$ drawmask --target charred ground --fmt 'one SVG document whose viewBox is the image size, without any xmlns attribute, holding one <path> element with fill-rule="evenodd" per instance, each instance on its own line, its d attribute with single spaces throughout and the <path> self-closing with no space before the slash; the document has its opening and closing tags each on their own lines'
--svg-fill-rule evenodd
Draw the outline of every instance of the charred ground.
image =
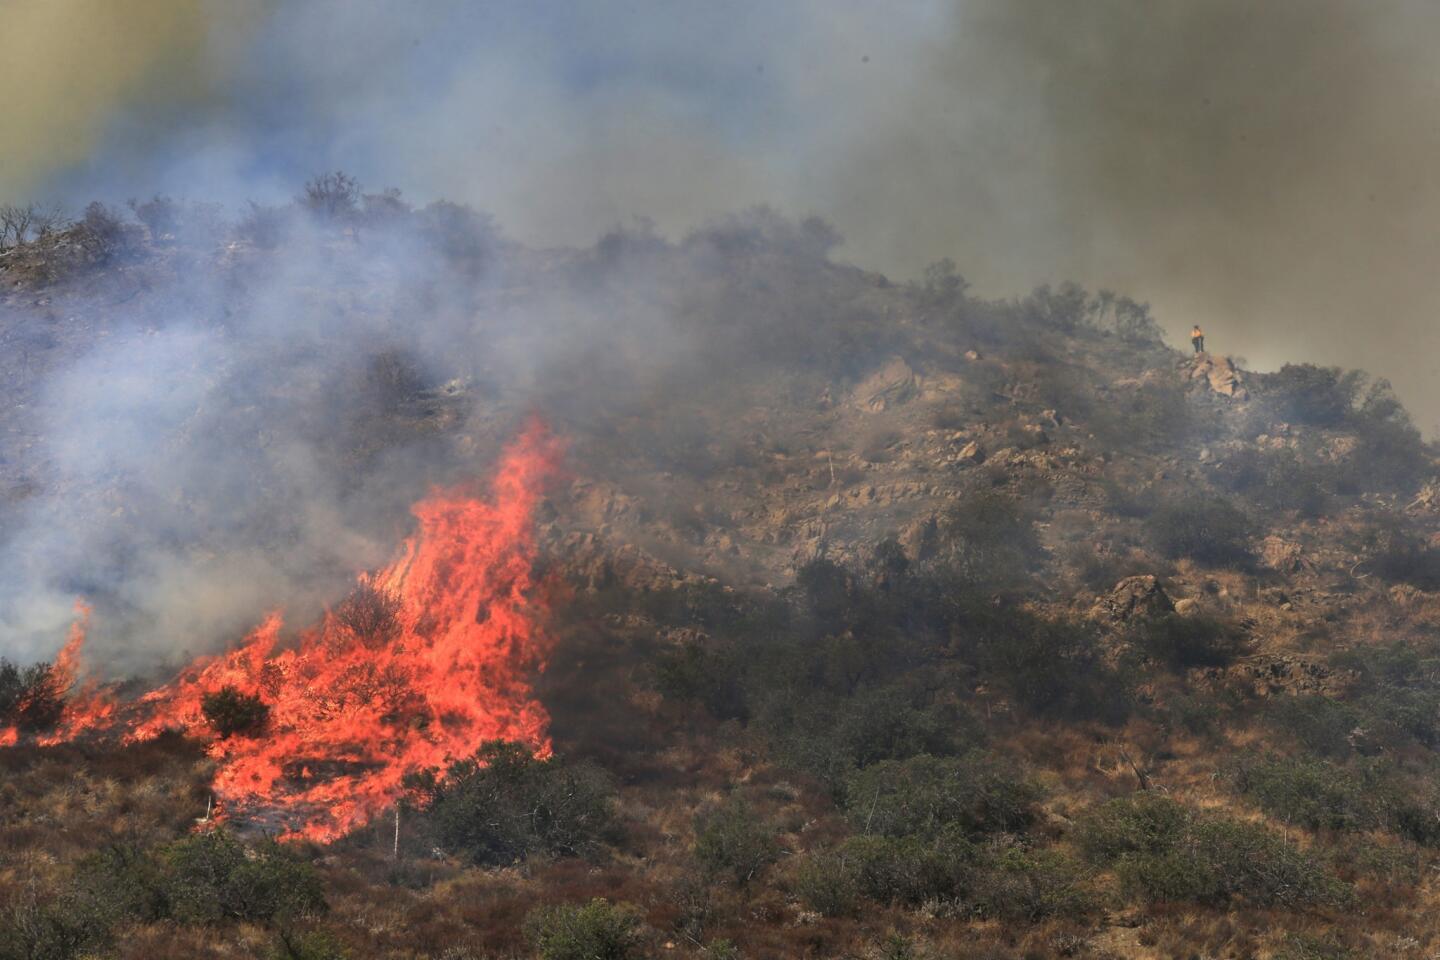
<svg viewBox="0 0 1440 960">
<path fill-rule="evenodd" d="M 482 472 L 522 420 L 539 410 L 569 442 L 568 473 L 538 516 L 555 644 L 540 686 L 558 756 L 542 762 L 497 743 L 471 764 L 416 782 L 398 840 L 388 819 L 327 848 L 271 847 L 251 832 L 191 835 L 208 793 L 204 752 L 178 737 L 118 750 L 88 744 L 0 749 L 0 957 L 148 956 L 429 957 L 547 956 L 1428 957 L 1440 948 L 1432 867 L 1440 860 L 1440 687 L 1436 687 L 1440 511 L 1435 458 L 1384 384 L 1358 373 L 1303 366 L 1252 374 L 1239 361 L 1170 350 L 1143 304 L 1066 285 L 1002 303 L 973 298 L 951 263 L 908 285 L 832 261 L 833 230 L 757 210 L 669 242 L 640 227 L 614 232 L 589 249 L 535 252 L 507 243 L 484 217 L 446 203 L 421 209 L 331 178 L 287 208 L 255 209 L 232 225 L 216 209 L 155 199 L 126 216 L 98 207 L 0 254 L 5 352 L 0 532 L 14 551 L 58 505 L 106 521 L 103 562 L 69 568 L 66 584 L 132 625 L 163 625 L 168 598 L 127 593 L 128 578 L 193 549 L 286 551 L 298 595 L 384 621 L 341 586 L 368 554 L 321 550 L 301 518 L 322 501 L 362 543 L 404 532 L 404 507 L 430 484 Z M 153 480 L 125 464 L 78 470 L 53 384 L 77 363 L 118 356 L 178 329 L 204 332 L 224 403 L 154 427 L 176 452 L 175 479 Z M 0 709 L 43 728 L 44 671 L 0 671 Z M 175 645 L 116 637 L 115 663 L 159 673 Z M 304 449 L 306 487 L 275 448 Z M 223 632 L 189 639 L 191 652 L 235 639 Z"/>
</svg>

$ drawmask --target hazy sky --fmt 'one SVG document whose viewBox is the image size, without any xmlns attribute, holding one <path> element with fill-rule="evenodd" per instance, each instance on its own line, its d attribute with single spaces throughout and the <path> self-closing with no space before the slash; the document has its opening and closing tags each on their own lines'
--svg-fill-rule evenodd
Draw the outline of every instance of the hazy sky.
<svg viewBox="0 0 1440 960">
<path fill-rule="evenodd" d="M 237 202 L 288 196 L 314 171 L 343 167 L 372 187 L 397 185 L 418 200 L 446 196 L 493 212 L 512 236 L 534 244 L 587 243 L 609 226 L 643 215 L 674 234 L 709 216 L 759 202 L 832 220 L 847 238 L 838 256 L 904 278 L 949 255 L 984 294 L 1001 295 L 1068 278 L 1149 299 L 1173 336 L 1200 321 L 1214 346 L 1264 368 L 1291 359 L 1361 367 L 1391 378 L 1428 432 L 1440 424 L 1433 315 L 1440 303 L 1435 223 L 1440 219 L 1440 69 L 1440 5 L 1418 0 L 923 0 L 901 3 L 818 0 L 491 2 L 452 0 L 127 0 L 0 0 L 0 197 L 123 198 L 156 192 Z"/>
</svg>

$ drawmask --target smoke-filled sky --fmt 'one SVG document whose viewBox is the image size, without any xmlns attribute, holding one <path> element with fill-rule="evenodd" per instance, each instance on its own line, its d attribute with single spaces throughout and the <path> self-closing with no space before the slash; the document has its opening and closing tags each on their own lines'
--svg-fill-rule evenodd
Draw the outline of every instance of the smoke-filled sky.
<svg viewBox="0 0 1440 960">
<path fill-rule="evenodd" d="M 1434 223 L 1440 219 L 1440 75 L 1432 64 L 1440 33 L 1440 6 L 1421 0 L 914 0 L 903 4 L 834 0 L 613 0 L 609 3 L 370 0 L 0 0 L 1 196 L 125 197 L 155 192 L 232 201 L 286 195 L 318 169 L 343 167 L 372 187 L 395 184 L 420 200 L 444 196 L 492 211 L 512 237 L 534 244 L 586 243 L 611 225 L 646 216 L 672 234 L 714 214 L 761 202 L 830 218 L 848 239 L 841 256 L 903 277 L 949 255 L 983 292 L 998 296 L 1067 277 L 1148 298 L 1173 334 L 1200 321 L 1215 346 L 1266 368 L 1292 358 L 1364 367 L 1393 378 L 1427 430 L 1440 422 L 1430 316 L 1440 302 Z"/>
</svg>

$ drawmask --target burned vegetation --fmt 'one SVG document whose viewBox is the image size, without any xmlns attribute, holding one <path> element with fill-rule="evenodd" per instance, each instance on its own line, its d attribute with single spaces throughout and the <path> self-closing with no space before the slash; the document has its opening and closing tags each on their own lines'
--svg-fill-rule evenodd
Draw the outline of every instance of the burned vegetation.
<svg viewBox="0 0 1440 960">
<path fill-rule="evenodd" d="M 909 285 L 833 261 L 834 230 L 760 209 L 711 223 L 675 242 L 639 225 L 577 251 L 532 251 L 505 240 L 486 216 L 447 202 L 420 207 L 336 173 L 313 180 L 294 203 L 240 214 L 162 197 L 68 221 L 37 210 L 0 219 L 1 311 L 12 343 L 8 435 L 33 438 L 0 457 L 4 549 L 21 552 L 62 503 L 105 561 L 53 572 L 96 606 L 96 663 L 120 662 L 107 636 L 148 652 L 105 697 L 54 664 L 0 661 L 0 958 L 277 956 L 289 958 L 990 957 L 1428 957 L 1440 949 L 1432 871 L 1440 862 L 1440 689 L 1436 679 L 1440 520 L 1435 457 L 1383 380 L 1302 364 L 1260 374 L 1229 358 L 1171 350 L 1145 304 L 1067 284 L 1003 302 L 974 298 L 954 264 L 941 262 Z M 85 358 L 171 340 L 209 376 L 158 445 L 84 469 L 46 457 L 48 384 Z M 173 670 L 181 643 L 162 632 L 194 612 L 187 590 L 235 607 L 182 649 L 232 653 Z M 542 469 L 501 455 L 537 412 L 566 448 Z M 227 805 L 233 770 L 269 770 L 276 802 Z M 313 620 L 250 634 L 276 603 L 310 604 Z M 184 569 L 186 587 L 146 594 L 129 577 Z M 513 707 L 500 737 L 485 732 L 498 702 Z M 289 575 L 255 584 L 259 554 Z M 448 550 L 427 554 L 425 537 L 442 528 Z M 164 477 L 136 467 L 164 453 Z M 141 410 L 171 409 L 142 390 Z"/>
</svg>

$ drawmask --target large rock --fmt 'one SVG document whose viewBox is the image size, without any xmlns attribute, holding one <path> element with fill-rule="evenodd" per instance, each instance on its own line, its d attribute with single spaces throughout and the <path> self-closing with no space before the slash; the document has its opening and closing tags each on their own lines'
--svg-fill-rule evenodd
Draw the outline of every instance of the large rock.
<svg viewBox="0 0 1440 960">
<path fill-rule="evenodd" d="M 1099 598 L 1089 613 L 1093 619 L 1120 622 L 1127 621 L 1133 618 L 1163 615 L 1174 611 L 1174 605 L 1154 575 L 1137 575 L 1123 579 L 1105 596 Z"/>
<path fill-rule="evenodd" d="M 1248 398 L 1248 393 L 1241 381 L 1239 373 L 1228 358 L 1202 353 L 1191 362 L 1190 375 L 1191 379 L 1204 380 L 1212 392 L 1235 399 L 1243 400 Z"/>
<path fill-rule="evenodd" d="M 854 390 L 853 399 L 857 406 L 871 412 L 881 412 L 892 406 L 903 404 L 914 398 L 919 392 L 919 377 L 903 358 L 893 357 L 877 370 L 862 381 Z"/>
</svg>

